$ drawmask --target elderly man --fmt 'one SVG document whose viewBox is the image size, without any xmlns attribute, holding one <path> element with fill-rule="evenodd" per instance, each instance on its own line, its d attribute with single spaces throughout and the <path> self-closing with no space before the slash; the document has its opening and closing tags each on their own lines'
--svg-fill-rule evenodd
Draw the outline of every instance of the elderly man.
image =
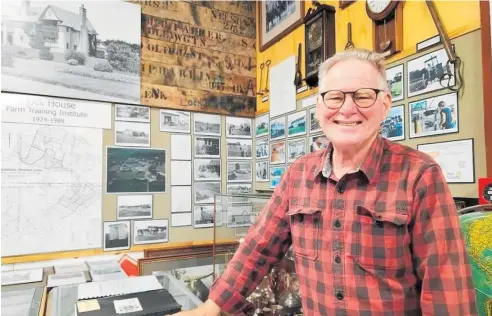
<svg viewBox="0 0 492 316">
<path fill-rule="evenodd" d="M 427 155 L 399 144 L 380 138 L 378 131 L 390 108 L 392 102 L 386 81 L 384 59 L 378 54 L 363 50 L 353 50 L 337 54 L 323 63 L 319 71 L 319 93 L 316 111 L 321 126 L 330 143 L 327 149 L 308 154 L 296 160 L 283 176 L 273 195 L 225 271 L 212 287 L 208 300 L 194 311 L 182 312 L 177 315 L 218 315 L 220 310 L 233 314 L 251 314 L 254 310 L 246 298 L 256 287 L 270 268 L 280 260 L 292 244 L 300 287 L 304 315 L 476 315 L 476 299 L 468 260 L 453 199 L 439 165 Z"/>
</svg>

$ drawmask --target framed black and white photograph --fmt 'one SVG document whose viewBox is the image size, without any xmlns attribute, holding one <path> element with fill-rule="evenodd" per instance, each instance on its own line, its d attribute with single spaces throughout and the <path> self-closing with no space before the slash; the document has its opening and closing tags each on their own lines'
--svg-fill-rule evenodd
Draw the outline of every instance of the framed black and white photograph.
<svg viewBox="0 0 492 316">
<path fill-rule="evenodd" d="M 408 97 L 412 97 L 418 95 L 454 86 L 455 84 L 455 68 L 453 64 L 448 63 L 448 57 L 444 48 L 431 52 L 407 62 L 408 93 Z M 441 78 L 443 78 L 441 85 Z"/>
<path fill-rule="evenodd" d="M 388 86 L 390 90 L 393 102 L 403 100 L 404 98 L 404 75 L 403 77 L 404 71 L 404 63 L 396 66 L 386 69 L 386 78 Z"/>
<path fill-rule="evenodd" d="M 226 215 L 227 217 L 227 228 L 242 227 L 246 227 L 251 226 L 254 218 L 253 209 L 252 205 L 241 205 L 237 206 L 228 206 Z"/>
<path fill-rule="evenodd" d="M 250 139 L 235 139 L 229 138 L 231 139 L 227 139 L 227 159 L 252 159 L 252 140 Z"/>
<path fill-rule="evenodd" d="M 192 211 L 192 189 L 191 185 L 189 186 L 171 186 L 171 213 L 183 213 Z"/>
<path fill-rule="evenodd" d="M 141 20 L 141 8 L 139 4 L 122 1 L 90 1 L 86 0 L 60 1 L 44 1 L 2 1 L 2 72 L 1 91 L 55 96 L 118 103 L 140 104 L 140 94 Z"/>
<path fill-rule="evenodd" d="M 270 188 L 274 190 L 279 183 L 281 178 L 285 172 L 286 169 L 285 166 L 281 166 L 277 167 L 271 167 L 270 170 Z"/>
<path fill-rule="evenodd" d="M 296 160 L 302 156 L 306 154 L 306 138 L 299 138 L 297 139 L 289 139 L 288 142 L 288 157 L 287 162 L 290 163 L 294 162 Z"/>
<path fill-rule="evenodd" d="M 278 164 L 285 163 L 286 161 L 286 154 L 285 141 L 280 141 L 282 142 L 271 143 L 270 146 L 270 163 L 273 164 Z"/>
<path fill-rule="evenodd" d="M 221 150 L 220 138 L 215 137 L 197 136 L 194 143 L 195 157 L 212 158 L 220 158 L 220 148 Z"/>
<path fill-rule="evenodd" d="M 269 180 L 269 162 L 267 161 L 257 161 L 256 164 L 256 182 L 268 182 Z"/>
<path fill-rule="evenodd" d="M 310 134 L 314 133 L 321 132 L 320 122 L 319 121 L 316 116 L 316 107 L 314 107 L 309 109 L 309 117 L 310 127 L 309 132 Z"/>
<path fill-rule="evenodd" d="M 269 145 L 268 138 L 264 138 L 260 139 L 256 139 L 256 158 L 258 159 L 262 159 L 269 158 Z"/>
<path fill-rule="evenodd" d="M 199 205 L 194 207 L 193 218 L 194 228 L 205 228 L 214 226 L 214 206 L 212 205 Z M 216 219 L 215 217 L 216 224 L 215 226 L 222 226 L 222 222 L 221 213 L 216 213 Z"/>
<path fill-rule="evenodd" d="M 166 186 L 166 176 L 165 171 L 166 153 L 166 149 L 148 148 L 135 148 L 113 147 L 107 147 L 106 160 L 106 193 L 164 193 Z"/>
<path fill-rule="evenodd" d="M 394 141 L 405 140 L 405 125 L 404 108 L 403 104 L 398 106 L 391 107 L 391 108 L 386 119 L 381 123 L 381 127 L 379 132 L 382 137 Z"/>
<path fill-rule="evenodd" d="M 251 183 L 239 183 L 235 184 L 227 184 L 227 194 L 230 195 L 243 195 L 250 194 L 253 192 Z"/>
<path fill-rule="evenodd" d="M 150 107 L 119 104 L 115 104 L 115 121 L 128 121 L 135 122 L 150 123 Z"/>
<path fill-rule="evenodd" d="M 150 124 L 148 123 L 131 122 L 119 121 L 114 122 L 115 134 L 115 146 L 138 147 L 150 147 Z"/>
<path fill-rule="evenodd" d="M 252 132 L 251 127 L 252 123 L 252 119 L 250 118 L 235 117 L 227 116 L 226 119 L 226 137 L 243 138 L 252 138 Z"/>
<path fill-rule="evenodd" d="M 153 196 L 149 194 L 147 195 L 121 195 L 117 197 L 117 220 L 123 220 L 138 219 L 153 218 Z"/>
<path fill-rule="evenodd" d="M 326 149 L 328 145 L 328 141 L 327 137 L 323 134 L 319 134 L 319 135 L 310 136 L 308 139 L 309 143 L 309 152 L 313 152 Z"/>
<path fill-rule="evenodd" d="M 194 185 L 195 192 L 194 196 L 194 200 L 195 204 L 205 204 L 214 203 L 215 195 L 221 195 L 221 182 L 195 182 Z"/>
<path fill-rule="evenodd" d="M 130 229 L 131 231 L 130 221 L 116 221 L 112 222 L 103 222 L 104 242 L 104 251 L 108 251 L 121 250 L 129 249 L 131 245 L 130 238 Z"/>
<path fill-rule="evenodd" d="M 228 160 L 227 165 L 227 182 L 252 182 L 252 162 L 229 162 Z"/>
<path fill-rule="evenodd" d="M 160 131 L 170 132 L 175 133 L 191 133 L 191 127 L 190 112 L 183 111 L 169 110 L 160 110 L 159 116 L 160 118 Z"/>
<path fill-rule="evenodd" d="M 192 160 L 192 146 L 191 135 L 177 134 L 171 134 L 171 160 Z"/>
<path fill-rule="evenodd" d="M 306 133 L 306 111 L 304 110 L 302 111 L 293 113 L 288 115 L 287 117 L 287 121 L 288 137 L 296 136 L 301 135 L 305 135 Z"/>
<path fill-rule="evenodd" d="M 221 163 L 220 159 L 194 159 L 194 181 L 209 181 L 216 180 L 221 181 Z"/>
<path fill-rule="evenodd" d="M 171 186 L 190 185 L 192 184 L 192 161 L 171 160 L 170 164 L 171 164 L 170 172 L 171 178 Z"/>
<path fill-rule="evenodd" d="M 197 135 L 221 136 L 221 115 L 210 114 L 198 113 L 194 113 L 193 117 L 194 125 L 194 134 Z"/>
<path fill-rule="evenodd" d="M 270 139 L 271 141 L 283 138 L 285 138 L 286 133 L 285 132 L 285 128 L 286 128 L 285 124 L 286 118 L 285 116 L 281 116 L 270 121 Z"/>
<path fill-rule="evenodd" d="M 137 245 L 142 244 L 167 243 L 169 239 L 169 223 L 168 219 L 160 219 L 158 220 L 144 220 L 134 221 L 134 230 L 133 234 L 134 238 L 133 244 Z"/>
<path fill-rule="evenodd" d="M 409 127 L 410 129 L 409 138 L 415 138 L 436 135 L 455 133 L 459 132 L 459 126 L 458 103 L 457 92 L 450 93 L 417 101 L 409 103 Z"/>
<path fill-rule="evenodd" d="M 255 118 L 255 133 L 256 137 L 268 136 L 269 132 L 269 116 L 268 114 L 264 114 Z"/>
</svg>

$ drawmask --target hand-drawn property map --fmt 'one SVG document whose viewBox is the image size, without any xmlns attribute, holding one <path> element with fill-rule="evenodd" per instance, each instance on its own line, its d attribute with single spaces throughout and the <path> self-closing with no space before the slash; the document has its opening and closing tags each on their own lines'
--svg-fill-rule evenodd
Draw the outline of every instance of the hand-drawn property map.
<svg viewBox="0 0 492 316">
<path fill-rule="evenodd" d="M 1 181 L 2 190 L 1 194 L 2 256 L 8 256 L 101 247 L 102 140 L 102 129 L 41 125 L 19 124 L 2 122 L 1 167 L 2 176 Z"/>
</svg>

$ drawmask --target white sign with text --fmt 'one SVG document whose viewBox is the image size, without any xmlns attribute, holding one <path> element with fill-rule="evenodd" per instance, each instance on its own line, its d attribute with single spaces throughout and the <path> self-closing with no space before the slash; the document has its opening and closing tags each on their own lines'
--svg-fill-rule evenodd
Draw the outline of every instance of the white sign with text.
<svg viewBox="0 0 492 316">
<path fill-rule="evenodd" d="M 1 116 L 2 122 L 36 124 L 41 125 L 64 126 L 111 129 L 111 104 L 109 103 L 75 100 L 51 97 L 5 93 L 2 93 L 2 111 Z"/>
</svg>

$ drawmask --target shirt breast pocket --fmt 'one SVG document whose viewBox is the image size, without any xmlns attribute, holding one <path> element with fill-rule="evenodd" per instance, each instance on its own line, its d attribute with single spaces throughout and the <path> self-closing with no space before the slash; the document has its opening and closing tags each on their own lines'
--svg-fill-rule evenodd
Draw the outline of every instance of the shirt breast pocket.
<svg viewBox="0 0 492 316">
<path fill-rule="evenodd" d="M 291 226 L 292 246 L 295 255 L 298 256 L 313 260 L 317 259 L 320 245 L 320 240 L 321 210 L 314 208 L 303 207 L 301 208 L 297 207 L 289 210 L 286 214 Z"/>
<path fill-rule="evenodd" d="M 383 212 L 377 212 L 359 205 L 356 210 L 356 218 L 352 227 L 352 231 L 355 235 L 355 243 L 352 247 L 352 254 L 362 266 L 370 268 L 397 269 L 404 267 L 408 259 L 410 238 L 407 233 L 407 224 L 408 214 L 391 210 L 387 210 Z"/>
</svg>

